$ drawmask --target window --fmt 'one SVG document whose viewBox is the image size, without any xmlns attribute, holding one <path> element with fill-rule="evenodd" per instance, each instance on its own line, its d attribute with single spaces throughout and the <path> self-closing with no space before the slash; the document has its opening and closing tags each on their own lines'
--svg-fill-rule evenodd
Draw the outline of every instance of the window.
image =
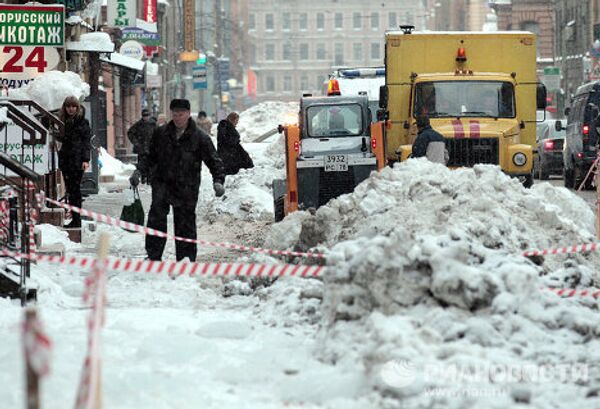
<svg viewBox="0 0 600 409">
<path fill-rule="evenodd" d="M 300 81 L 300 87 L 302 91 L 308 90 L 308 78 L 306 75 L 302 75 Z"/>
<path fill-rule="evenodd" d="M 283 86 L 283 90 L 286 91 L 291 91 L 292 89 L 292 77 L 290 76 L 284 76 Z"/>
<path fill-rule="evenodd" d="M 371 59 L 379 59 L 381 58 L 380 53 L 380 44 L 378 43 L 371 43 Z"/>
<path fill-rule="evenodd" d="M 348 104 L 344 105 L 316 105 L 307 108 L 308 135 L 311 137 L 323 137 L 350 136 L 359 135 L 362 131 L 363 126 L 362 119 L 362 111 L 360 105 L 356 104 Z"/>
<path fill-rule="evenodd" d="M 356 61 L 362 60 L 363 56 L 362 44 L 360 43 L 354 43 L 353 46 L 353 59 Z"/>
<path fill-rule="evenodd" d="M 356 29 L 361 29 L 362 27 L 361 14 L 358 12 L 354 12 L 353 15 L 353 28 Z"/>
<path fill-rule="evenodd" d="M 388 27 L 391 28 L 397 28 L 398 24 L 397 23 L 397 14 L 394 12 L 390 12 L 388 16 Z"/>
<path fill-rule="evenodd" d="M 266 79 L 266 91 L 271 92 L 275 91 L 275 81 L 273 76 L 267 76 Z"/>
<path fill-rule="evenodd" d="M 299 56 L 300 60 L 308 60 L 309 58 L 309 48 L 307 43 L 301 43 L 299 46 Z"/>
<path fill-rule="evenodd" d="M 415 92 L 414 113 L 427 113 L 431 117 L 479 117 L 510 118 L 514 117 L 514 88 L 512 84 L 507 82 L 477 81 L 442 81 L 438 82 L 424 82 L 417 84 Z"/>
<path fill-rule="evenodd" d="M 269 61 L 273 61 L 275 58 L 275 45 L 273 44 L 266 44 L 265 49 L 265 60 Z"/>
<path fill-rule="evenodd" d="M 325 60 L 326 58 L 326 53 L 325 44 L 323 43 L 318 43 L 317 45 L 316 56 L 317 60 Z"/>
<path fill-rule="evenodd" d="M 371 28 L 374 29 L 379 29 L 379 13 L 374 12 L 374 13 L 371 14 Z"/>
<path fill-rule="evenodd" d="M 265 29 L 268 30 L 274 30 L 274 18 L 273 14 L 269 13 L 265 15 Z"/>
<path fill-rule="evenodd" d="M 256 46 L 252 44 L 253 45 L 250 45 L 249 53 L 250 63 L 252 64 L 256 64 Z"/>
<path fill-rule="evenodd" d="M 291 47 L 290 43 L 285 43 L 284 45 L 283 43 L 282 54 L 282 59 L 286 61 L 290 61 L 291 59 Z"/>
<path fill-rule="evenodd" d="M 317 30 L 324 30 L 325 26 L 325 24 L 324 13 L 317 13 L 316 26 Z"/>
<path fill-rule="evenodd" d="M 413 23 L 413 16 L 411 12 L 406 12 L 405 15 L 405 23 L 409 25 L 412 25 Z"/>
<path fill-rule="evenodd" d="M 335 15 L 334 19 L 335 23 L 334 25 L 335 29 L 339 29 L 338 30 L 343 28 L 343 13 L 335 13 Z"/>
<path fill-rule="evenodd" d="M 291 16 L 289 12 L 285 12 L 287 13 L 283 13 L 282 18 L 282 30 L 285 31 L 289 31 L 291 28 Z"/>
<path fill-rule="evenodd" d="M 344 63 L 343 47 L 343 43 L 337 43 L 335 44 L 334 63 L 336 65 L 343 65 Z"/>
<path fill-rule="evenodd" d="M 302 30 L 307 30 L 308 26 L 308 18 L 307 13 L 300 13 L 299 18 L 299 29 Z"/>
<path fill-rule="evenodd" d="M 540 32 L 538 23 L 534 21 L 527 21 L 522 23 L 521 24 L 521 29 L 524 31 L 529 31 L 539 36 Z"/>
<path fill-rule="evenodd" d="M 248 28 L 250 30 L 255 30 L 256 28 L 256 23 L 255 14 L 251 13 L 250 15 L 249 13 Z"/>
</svg>

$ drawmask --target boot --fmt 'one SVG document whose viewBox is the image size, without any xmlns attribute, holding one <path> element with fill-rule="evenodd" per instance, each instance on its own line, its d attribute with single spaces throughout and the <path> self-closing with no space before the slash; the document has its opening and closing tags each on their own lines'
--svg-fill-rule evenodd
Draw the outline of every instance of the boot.
<svg viewBox="0 0 600 409">
<path fill-rule="evenodd" d="M 73 212 L 71 222 L 64 226 L 64 228 L 70 229 L 73 228 L 81 228 L 81 217 L 79 213 L 77 213 Z"/>
</svg>

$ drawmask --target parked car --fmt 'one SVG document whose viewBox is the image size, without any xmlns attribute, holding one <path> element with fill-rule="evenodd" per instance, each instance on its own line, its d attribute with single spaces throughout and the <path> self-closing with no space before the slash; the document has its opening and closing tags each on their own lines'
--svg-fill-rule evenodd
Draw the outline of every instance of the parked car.
<svg viewBox="0 0 600 409">
<path fill-rule="evenodd" d="M 552 175 L 563 175 L 563 147 L 566 131 L 561 127 L 560 131 L 556 131 L 556 119 L 550 119 L 538 124 L 536 131 L 537 153 L 534 158 L 534 176 L 542 180 L 547 180 Z"/>
<path fill-rule="evenodd" d="M 580 85 L 577 90 L 571 102 L 571 106 L 564 111 L 567 116 L 566 133 L 563 155 L 564 170 L 563 171 L 565 188 L 578 188 L 588 173 L 597 156 L 598 144 L 598 133 L 596 128 L 600 123 L 599 113 L 600 101 L 600 81 Z M 556 121 L 556 130 L 564 130 L 564 123 Z"/>
</svg>

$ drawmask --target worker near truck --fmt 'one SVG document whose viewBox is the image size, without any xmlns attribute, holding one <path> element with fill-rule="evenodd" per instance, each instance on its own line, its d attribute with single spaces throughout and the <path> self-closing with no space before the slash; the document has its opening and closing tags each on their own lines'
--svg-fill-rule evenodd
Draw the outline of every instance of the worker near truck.
<svg viewBox="0 0 600 409">
<path fill-rule="evenodd" d="M 446 150 L 444 137 L 431 127 L 429 117 L 425 115 L 421 115 L 416 118 L 416 122 L 418 131 L 418 135 L 413 145 L 412 152 L 412 157 L 417 158 L 424 157 L 433 162 L 442 164 L 446 164 L 448 160 L 448 154 Z"/>
</svg>

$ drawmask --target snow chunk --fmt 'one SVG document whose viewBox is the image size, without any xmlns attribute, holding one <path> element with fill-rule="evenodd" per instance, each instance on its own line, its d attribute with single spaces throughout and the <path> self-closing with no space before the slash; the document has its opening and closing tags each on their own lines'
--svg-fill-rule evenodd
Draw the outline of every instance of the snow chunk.
<svg viewBox="0 0 600 409">
<path fill-rule="evenodd" d="M 24 87 L 12 91 L 10 97 L 35 100 L 48 110 L 56 110 L 60 108 L 65 98 L 69 96 L 74 96 L 81 100 L 89 95 L 90 91 L 89 85 L 81 80 L 80 76 L 73 72 L 69 71 L 64 72 L 58 71 L 49 71 L 36 78 Z"/>
</svg>

